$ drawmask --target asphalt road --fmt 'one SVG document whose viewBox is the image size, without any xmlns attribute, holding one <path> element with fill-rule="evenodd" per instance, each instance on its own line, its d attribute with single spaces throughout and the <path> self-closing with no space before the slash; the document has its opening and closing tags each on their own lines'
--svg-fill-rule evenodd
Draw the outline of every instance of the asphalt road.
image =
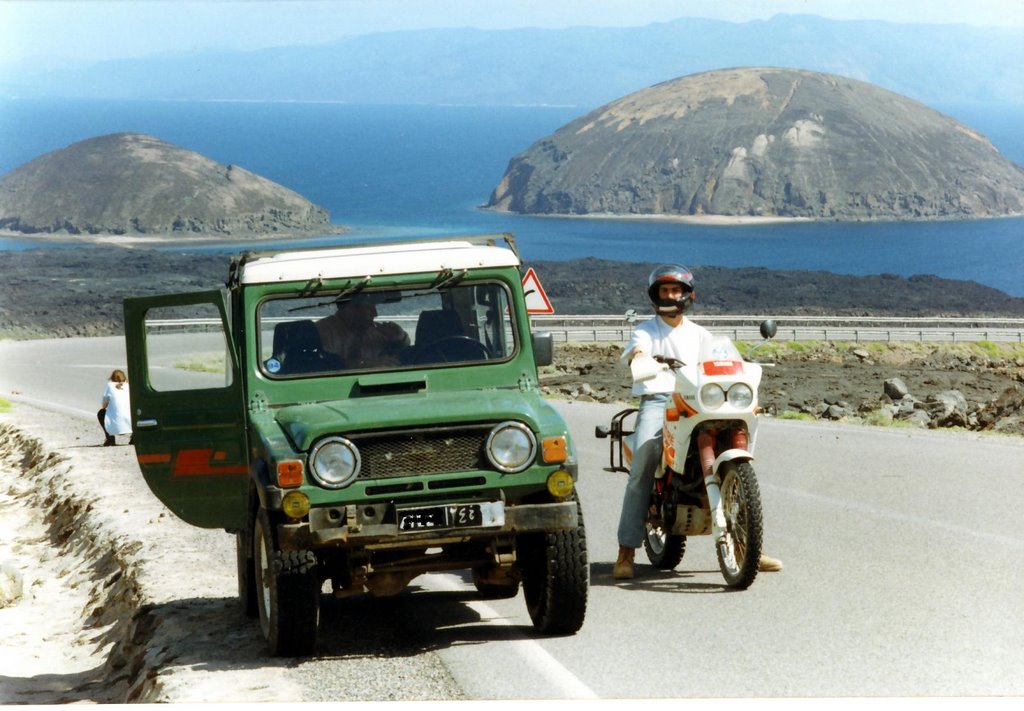
<svg viewBox="0 0 1024 711">
<path fill-rule="evenodd" d="M 766 552 L 784 560 L 784 571 L 760 575 L 748 591 L 734 592 L 725 587 L 708 537 L 691 538 L 680 570 L 666 573 L 641 565 L 633 582 L 615 584 L 610 577 L 623 475 L 606 472 L 607 442 L 592 437 L 594 425 L 607 421 L 616 406 L 562 402 L 581 460 L 580 490 L 587 526 L 592 578 L 586 623 L 578 635 L 535 639 L 521 596 L 505 601 L 478 601 L 466 576 L 423 575 L 398 599 L 326 601 L 320 659 L 289 670 L 298 679 L 318 679 L 315 701 L 332 699 L 331 672 L 348 654 L 437 655 L 468 699 L 709 697 L 985 696 L 1024 695 L 1024 597 L 1020 594 L 1024 541 L 1019 513 L 1024 507 L 1024 440 L 959 433 L 877 429 L 857 426 L 766 421 L 759 432 L 756 465 L 765 507 Z M 92 419 L 109 370 L 125 365 L 120 338 L 0 343 L 0 396 L 25 400 Z M 224 563 L 233 564 L 233 541 L 224 535 Z M 374 637 L 374 643 L 354 641 L 353 632 Z"/>
</svg>

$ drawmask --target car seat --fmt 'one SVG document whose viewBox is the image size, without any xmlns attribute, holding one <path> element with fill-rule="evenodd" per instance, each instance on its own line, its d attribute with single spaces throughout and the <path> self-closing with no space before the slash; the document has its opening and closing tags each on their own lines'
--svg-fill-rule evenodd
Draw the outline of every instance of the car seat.
<svg viewBox="0 0 1024 711">
<path fill-rule="evenodd" d="M 315 324 L 311 319 L 289 322 L 283 322 L 276 325 L 274 330 L 273 349 L 274 355 L 282 364 L 279 373 L 288 374 L 321 372 L 338 370 L 343 367 L 342 359 L 336 354 L 325 352 Z"/>
</svg>

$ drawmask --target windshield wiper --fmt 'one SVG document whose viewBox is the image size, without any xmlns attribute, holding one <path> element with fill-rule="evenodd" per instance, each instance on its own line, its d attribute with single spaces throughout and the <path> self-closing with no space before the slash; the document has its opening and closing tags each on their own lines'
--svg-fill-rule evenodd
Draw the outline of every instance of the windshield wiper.
<svg viewBox="0 0 1024 711">
<path fill-rule="evenodd" d="M 431 283 L 427 290 L 411 294 L 411 296 L 422 296 L 454 286 L 461 282 L 468 272 L 468 269 L 462 269 L 456 272 L 450 268 L 445 267 Z"/>
<path fill-rule="evenodd" d="M 439 290 L 453 286 L 459 283 L 466 275 L 468 270 L 464 268 L 455 273 L 451 268 L 444 268 L 431 285 L 431 289 Z"/>
<path fill-rule="evenodd" d="M 330 300 L 299 306 L 288 310 L 288 313 L 331 305 L 335 305 L 341 301 L 351 296 L 360 292 L 368 286 L 372 280 L 372 276 L 367 276 L 356 283 L 346 287 L 337 296 Z"/>
</svg>

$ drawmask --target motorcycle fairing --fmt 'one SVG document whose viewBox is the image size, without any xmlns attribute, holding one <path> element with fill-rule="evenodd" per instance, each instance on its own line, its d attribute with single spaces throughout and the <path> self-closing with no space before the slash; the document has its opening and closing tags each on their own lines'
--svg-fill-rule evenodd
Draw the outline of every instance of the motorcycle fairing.
<svg viewBox="0 0 1024 711">
<path fill-rule="evenodd" d="M 701 364 L 704 376 L 742 375 L 744 371 L 742 361 L 726 361 L 714 360 L 712 361 L 706 361 Z"/>
</svg>

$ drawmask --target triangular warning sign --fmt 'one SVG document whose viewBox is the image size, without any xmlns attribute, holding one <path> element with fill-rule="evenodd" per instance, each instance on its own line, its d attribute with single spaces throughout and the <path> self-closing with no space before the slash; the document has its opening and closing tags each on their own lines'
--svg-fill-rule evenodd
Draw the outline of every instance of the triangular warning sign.
<svg viewBox="0 0 1024 711">
<path fill-rule="evenodd" d="M 540 282 L 533 268 L 528 269 L 522 280 L 528 314 L 553 314 L 554 310 L 540 283 Z"/>
</svg>

